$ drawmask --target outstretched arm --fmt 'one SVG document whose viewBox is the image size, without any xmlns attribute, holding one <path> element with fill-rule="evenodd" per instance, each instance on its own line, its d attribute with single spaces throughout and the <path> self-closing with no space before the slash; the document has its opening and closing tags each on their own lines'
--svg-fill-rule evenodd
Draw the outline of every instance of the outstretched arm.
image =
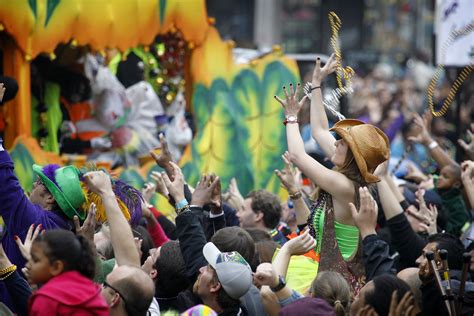
<svg viewBox="0 0 474 316">
<path fill-rule="evenodd" d="M 282 156 L 286 167 L 282 170 L 275 170 L 276 174 L 280 180 L 281 183 L 287 191 L 294 204 L 294 208 L 296 215 L 296 220 L 298 225 L 306 224 L 310 211 L 306 203 L 303 198 L 301 191 L 297 183 L 296 177 L 296 173 L 290 160 L 289 152 L 285 152 Z"/>
<path fill-rule="evenodd" d="M 310 113 L 310 118 L 312 133 L 313 137 L 322 148 L 326 156 L 330 158 L 334 154 L 335 146 L 334 147 L 335 140 L 334 136 L 329 131 L 329 125 L 323 102 L 321 84 L 325 77 L 327 76 L 335 70 L 337 66 L 337 62 L 334 54 L 332 54 L 324 67 L 321 67 L 321 62 L 319 56 L 317 59 L 312 78 L 312 93 Z"/>
<path fill-rule="evenodd" d="M 316 184 L 326 191 L 337 198 L 345 201 L 352 200 L 355 194 L 351 181 L 341 173 L 328 169 L 315 160 L 305 152 L 304 145 L 299 129 L 298 123 L 287 122 L 286 126 L 288 149 L 291 161 L 306 175 Z M 299 83 L 295 92 L 293 88 L 290 84 L 290 96 L 284 87 L 285 97 L 285 101 L 275 95 L 276 100 L 284 107 L 286 117 L 296 116 L 304 103 L 306 96 L 300 101 L 296 101 L 300 88 Z"/>
<path fill-rule="evenodd" d="M 112 184 L 109 175 L 102 171 L 92 171 L 94 172 L 89 172 L 84 175 L 84 182 L 88 185 L 89 189 L 100 196 L 105 209 L 110 228 L 111 241 L 117 263 L 117 265 L 126 265 L 140 267 L 140 263 L 139 254 L 136 248 L 131 228 L 121 211 L 116 198 L 115 194 L 112 189 Z"/>
<path fill-rule="evenodd" d="M 470 204 L 470 208 L 474 210 L 474 161 L 465 161 L 461 164 L 462 168 L 462 180 L 467 197 Z"/>
<path fill-rule="evenodd" d="M 409 137 L 409 141 L 417 142 L 423 144 L 429 152 L 431 156 L 436 162 L 439 166 L 440 169 L 448 165 L 454 165 L 458 166 L 457 162 L 450 157 L 446 151 L 441 148 L 435 140 L 431 137 L 430 130 L 429 131 L 432 118 L 431 112 L 426 111 L 422 118 L 419 114 L 415 113 L 414 124 L 420 127 L 421 131 L 418 136 Z"/>
</svg>

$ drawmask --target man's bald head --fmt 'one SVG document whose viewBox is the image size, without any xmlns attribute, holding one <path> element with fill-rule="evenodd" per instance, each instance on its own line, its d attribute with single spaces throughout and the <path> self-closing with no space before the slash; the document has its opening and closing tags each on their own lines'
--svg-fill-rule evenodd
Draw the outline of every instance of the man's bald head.
<svg viewBox="0 0 474 316">
<path fill-rule="evenodd" d="M 410 268 L 407 268 L 398 272 L 397 277 L 402 280 L 406 282 L 409 286 L 411 290 L 414 295 L 415 300 L 419 307 L 423 306 L 422 305 L 422 295 L 420 287 L 421 287 L 422 283 L 419 277 L 419 268 L 415 268 L 414 267 Z"/>
<path fill-rule="evenodd" d="M 119 292 L 125 301 L 124 308 L 129 316 L 136 315 L 141 315 L 145 316 L 154 296 L 154 284 L 149 275 L 138 267 L 128 266 L 117 266 L 107 277 L 107 282 L 115 289 Z"/>
</svg>

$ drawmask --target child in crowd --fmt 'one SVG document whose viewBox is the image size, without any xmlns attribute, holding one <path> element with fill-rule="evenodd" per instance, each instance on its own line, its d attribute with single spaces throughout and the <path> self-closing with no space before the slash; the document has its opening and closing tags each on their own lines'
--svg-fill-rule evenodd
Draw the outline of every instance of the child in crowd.
<svg viewBox="0 0 474 316">
<path fill-rule="evenodd" d="M 441 198 L 443 207 L 448 215 L 448 220 L 446 228 L 446 232 L 447 232 L 456 236 L 460 236 L 465 225 L 470 223 L 470 216 L 463 199 L 462 192 L 461 170 L 458 165 L 447 165 L 441 169 L 439 177 L 434 177 L 435 189 Z"/>
<path fill-rule="evenodd" d="M 43 286 L 31 296 L 29 303 L 29 315 L 104 315 L 109 315 L 109 308 L 101 294 L 101 288 L 92 281 L 95 274 L 95 263 L 91 246 L 83 236 L 75 236 L 72 232 L 65 230 L 50 230 L 38 236 L 32 244 L 31 257 L 27 265 L 29 272 L 29 282 Z"/>
</svg>

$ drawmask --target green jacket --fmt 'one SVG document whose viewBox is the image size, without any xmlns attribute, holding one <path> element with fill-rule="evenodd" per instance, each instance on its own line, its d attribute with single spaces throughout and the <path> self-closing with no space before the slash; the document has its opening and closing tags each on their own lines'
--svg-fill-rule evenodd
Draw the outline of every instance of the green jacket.
<svg viewBox="0 0 474 316">
<path fill-rule="evenodd" d="M 459 237 L 462 233 L 462 229 L 466 223 L 471 221 L 469 212 L 466 207 L 463 199 L 461 190 L 454 188 L 444 190 L 440 190 L 436 189 L 436 192 L 441 196 L 443 208 L 447 211 L 448 221 L 446 227 L 446 232 L 454 235 Z"/>
</svg>

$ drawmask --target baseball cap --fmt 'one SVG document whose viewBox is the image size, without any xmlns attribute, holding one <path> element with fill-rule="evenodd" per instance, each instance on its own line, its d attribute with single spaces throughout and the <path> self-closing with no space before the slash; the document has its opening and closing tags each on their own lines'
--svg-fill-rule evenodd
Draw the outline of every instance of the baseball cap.
<svg viewBox="0 0 474 316">
<path fill-rule="evenodd" d="M 222 253 L 212 242 L 208 242 L 203 249 L 203 254 L 208 263 L 215 269 L 220 283 L 228 295 L 234 299 L 238 299 L 247 293 L 252 284 L 252 272 L 250 266 L 242 256 L 237 252 L 228 252 Z"/>
</svg>

